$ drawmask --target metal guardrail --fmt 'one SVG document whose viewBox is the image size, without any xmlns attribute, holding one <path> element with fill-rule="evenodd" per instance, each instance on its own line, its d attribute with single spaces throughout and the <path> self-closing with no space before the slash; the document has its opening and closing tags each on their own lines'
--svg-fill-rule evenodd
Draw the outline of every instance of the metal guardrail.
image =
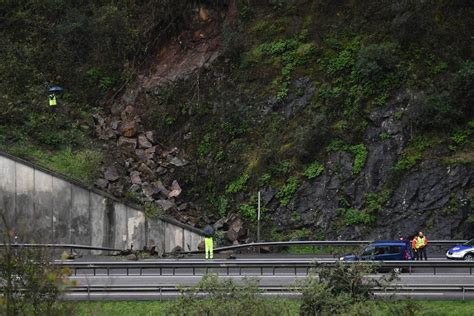
<svg viewBox="0 0 474 316">
<path fill-rule="evenodd" d="M 271 247 L 301 246 L 307 245 L 312 246 L 360 246 L 370 244 L 376 242 L 373 240 L 349 241 L 347 240 L 336 240 L 334 241 L 295 241 L 273 242 L 258 242 L 222 247 L 214 248 L 214 252 L 220 252 L 225 251 L 236 250 L 246 248 Z M 467 242 L 467 240 L 433 240 L 428 242 L 430 246 L 437 246 L 454 245 L 461 244 Z M 182 252 L 185 253 L 203 253 L 203 251 L 192 251 L 190 252 Z"/>
<path fill-rule="evenodd" d="M 87 295 L 96 294 L 109 294 L 109 295 L 129 293 L 138 294 L 158 294 L 158 300 L 169 299 L 171 295 L 178 296 L 188 289 L 192 286 L 178 286 L 174 284 L 144 285 L 140 284 L 118 285 L 90 285 L 86 284 L 66 288 L 66 294 L 83 294 Z M 406 295 L 430 292 L 443 293 L 451 292 L 458 293 L 462 293 L 462 300 L 465 300 L 466 293 L 470 292 L 474 292 L 474 285 L 444 284 L 393 284 L 385 287 L 374 287 L 373 289 L 376 296 L 397 294 L 402 296 Z M 291 294 L 297 296 L 301 295 L 303 287 L 299 286 L 265 286 L 259 285 L 260 294 L 273 295 L 287 295 Z M 205 296 L 207 294 L 203 292 L 199 295 Z"/>
<path fill-rule="evenodd" d="M 56 265 L 68 267 L 73 270 L 76 276 L 80 270 L 83 274 L 102 275 L 111 275 L 111 272 L 117 272 L 124 271 L 126 275 L 148 276 L 155 275 L 190 275 L 197 276 L 196 272 L 200 271 L 200 275 L 207 273 L 211 270 L 226 275 L 242 275 L 243 270 L 253 269 L 252 274 L 254 276 L 256 270 L 259 276 L 268 275 L 275 275 L 277 270 L 287 269 L 292 271 L 294 275 L 308 275 L 313 268 L 318 267 L 333 267 L 340 262 L 347 265 L 353 264 L 353 262 L 343 262 L 336 260 L 313 260 L 309 259 L 305 260 L 255 260 L 235 261 L 231 260 L 221 261 L 187 260 L 167 261 L 155 262 L 157 261 L 131 262 L 71 262 L 59 261 L 55 262 Z M 369 261 L 362 261 L 363 263 L 372 264 L 379 269 L 402 269 L 412 273 L 414 269 L 422 268 L 425 269 L 432 269 L 433 276 L 439 273 L 440 269 L 455 269 L 465 274 L 473 275 L 474 262 L 470 261 Z M 168 271 L 168 274 L 164 274 L 163 271 Z M 144 271 L 149 272 L 144 275 Z M 176 274 L 178 270 L 181 274 Z"/>
<path fill-rule="evenodd" d="M 0 244 L 0 248 L 10 247 L 13 248 L 49 248 L 70 249 L 95 250 L 106 251 L 117 252 L 121 252 L 122 250 L 114 248 L 102 247 L 97 247 L 85 245 L 65 244 L 29 244 L 25 243 L 17 244 L 14 243 L 10 244 Z"/>
<path fill-rule="evenodd" d="M 234 250 L 246 248 L 269 247 L 282 247 L 298 245 L 301 246 L 307 245 L 316 246 L 359 246 L 369 244 L 375 242 L 370 240 L 354 241 L 341 241 L 297 241 L 275 242 L 264 242 L 243 244 L 231 246 L 214 248 L 214 252 L 218 252 Z M 9 246 L 13 248 L 58 248 L 71 249 L 94 250 L 116 252 L 120 252 L 124 249 L 120 249 L 105 247 L 99 247 L 86 245 L 66 244 L 31 244 L 27 243 L 15 244 L 16 243 L 6 244 L 2 243 L 0 246 L 2 248 Z M 467 240 L 434 240 L 429 243 L 432 246 L 453 245 L 465 243 Z M 189 252 L 180 252 L 184 254 L 203 253 L 203 251 L 191 251 Z"/>
</svg>

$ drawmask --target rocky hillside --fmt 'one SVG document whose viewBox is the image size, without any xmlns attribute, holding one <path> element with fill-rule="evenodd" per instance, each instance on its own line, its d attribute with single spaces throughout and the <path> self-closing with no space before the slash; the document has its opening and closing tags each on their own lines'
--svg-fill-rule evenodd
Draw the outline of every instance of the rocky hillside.
<svg viewBox="0 0 474 316">
<path fill-rule="evenodd" d="M 311 238 L 392 238 L 422 229 L 432 238 L 474 238 L 474 120 L 473 113 L 474 63 L 472 59 L 473 5 L 468 1 L 402 2 L 328 1 L 228 1 L 169 2 L 168 9 L 146 0 L 148 10 L 139 9 L 130 2 L 129 7 L 104 4 L 103 10 L 94 7 L 98 22 L 128 26 L 120 32 L 100 33 L 112 47 L 127 49 L 127 54 L 98 51 L 81 61 L 73 60 L 72 51 L 64 50 L 71 70 L 87 78 L 92 88 L 85 94 L 76 88 L 63 97 L 64 110 L 51 119 L 47 111 L 26 118 L 33 132 L 29 133 L 13 115 L 3 117 L 0 126 L 4 132 L 0 139 L 3 148 L 47 163 L 66 172 L 78 170 L 57 162 L 65 152 L 82 154 L 87 162 L 102 161 L 98 170 L 87 164 L 81 166 L 95 185 L 116 195 L 145 205 L 149 217 L 164 212 L 199 227 L 212 222 L 222 231 L 223 241 L 234 243 L 255 238 L 257 192 L 261 191 L 263 211 L 263 234 L 265 239 Z M 63 137 L 53 143 L 54 137 L 36 128 L 50 121 Z M 12 43 L 26 51 L 25 42 L 10 36 Z M 67 66 L 53 62 L 57 69 L 43 70 L 51 75 Z M 25 144 L 29 151 L 19 150 L 18 139 Z M 11 113 L 11 106 L 1 105 L 3 113 Z M 71 16 L 67 22 L 80 21 Z"/>
</svg>

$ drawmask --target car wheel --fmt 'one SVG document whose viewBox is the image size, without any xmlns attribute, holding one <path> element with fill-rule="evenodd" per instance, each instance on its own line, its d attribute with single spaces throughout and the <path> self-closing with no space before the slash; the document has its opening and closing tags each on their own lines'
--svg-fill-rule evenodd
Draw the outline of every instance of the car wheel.
<svg viewBox="0 0 474 316">
<path fill-rule="evenodd" d="M 464 256 L 464 260 L 467 261 L 473 261 L 474 259 L 474 254 L 467 254 Z"/>
</svg>

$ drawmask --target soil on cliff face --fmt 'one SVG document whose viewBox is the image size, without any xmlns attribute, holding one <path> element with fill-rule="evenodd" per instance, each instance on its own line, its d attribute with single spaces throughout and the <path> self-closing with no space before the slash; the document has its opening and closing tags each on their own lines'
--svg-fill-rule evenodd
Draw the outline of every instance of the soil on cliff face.
<svg viewBox="0 0 474 316">
<path fill-rule="evenodd" d="M 303 6 L 277 18 L 266 10 L 251 10 L 232 0 L 225 9 L 217 10 L 204 6 L 198 8 L 193 23 L 177 36 L 164 42 L 150 57 L 149 67 L 143 69 L 110 106 L 110 112 L 95 117 L 97 136 L 106 143 L 108 165 L 96 185 L 116 195 L 144 205 L 150 214 L 166 213 L 180 220 L 201 227 L 211 222 L 221 233 L 223 241 L 230 243 L 249 241 L 255 234 L 256 191 L 262 191 L 263 233 L 267 239 L 284 238 L 394 238 L 423 228 L 431 238 L 470 238 L 474 236 L 474 194 L 473 187 L 472 126 L 465 128 L 465 142 L 454 150 L 452 141 L 433 132 L 420 134 L 412 115 L 418 109 L 424 86 L 411 89 L 399 82 L 410 76 L 395 73 L 409 62 L 386 60 L 377 55 L 398 54 L 396 45 L 383 43 L 375 48 L 353 36 L 340 40 L 334 35 L 325 38 L 319 29 L 311 31 L 314 18 Z M 364 62 L 377 69 L 369 81 L 360 83 L 351 77 Z M 237 53 L 227 51 L 230 40 Z M 390 83 L 378 87 L 375 81 Z M 376 71 L 389 72 L 386 77 Z M 365 89 L 375 89 L 366 95 Z M 276 12 L 281 9 L 274 3 Z"/>
</svg>

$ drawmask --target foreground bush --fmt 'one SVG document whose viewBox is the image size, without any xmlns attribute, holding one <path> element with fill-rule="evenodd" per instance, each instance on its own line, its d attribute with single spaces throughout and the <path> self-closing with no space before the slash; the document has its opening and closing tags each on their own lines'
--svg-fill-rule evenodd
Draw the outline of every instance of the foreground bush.
<svg viewBox="0 0 474 316">
<path fill-rule="evenodd" d="M 221 316 L 230 315 L 234 316 L 239 315 L 291 315 L 290 307 L 284 301 L 264 298 L 258 288 L 258 280 L 252 279 L 244 279 L 244 285 L 238 285 L 231 279 L 219 280 L 217 275 L 206 275 L 195 287 L 182 290 L 182 296 L 171 304 L 166 309 L 166 314 L 171 315 L 217 315 Z"/>
<path fill-rule="evenodd" d="M 331 268 L 318 266 L 313 270 L 314 274 L 310 276 L 300 284 L 302 295 L 302 301 L 300 309 L 300 315 L 415 315 L 417 310 L 417 306 L 413 304 L 390 304 L 389 301 L 379 301 L 373 304 L 366 304 L 375 297 L 374 288 L 384 288 L 397 278 L 395 274 L 390 274 L 384 275 L 379 278 L 367 278 L 368 275 L 376 272 L 379 266 L 365 263 L 352 263 L 349 265 L 342 262 L 338 262 L 335 267 Z"/>
<path fill-rule="evenodd" d="M 6 221 L 0 208 L 0 239 L 6 246 L 0 249 L 0 278 L 2 281 L 0 300 L 0 315 L 16 316 L 17 315 L 71 315 L 72 312 L 68 304 L 60 304 L 58 301 L 60 295 L 67 284 L 65 277 L 71 272 L 67 269 L 59 268 L 54 265 L 49 253 L 41 249 L 35 249 L 15 248 L 11 247 L 14 231 L 7 228 Z"/>
</svg>

